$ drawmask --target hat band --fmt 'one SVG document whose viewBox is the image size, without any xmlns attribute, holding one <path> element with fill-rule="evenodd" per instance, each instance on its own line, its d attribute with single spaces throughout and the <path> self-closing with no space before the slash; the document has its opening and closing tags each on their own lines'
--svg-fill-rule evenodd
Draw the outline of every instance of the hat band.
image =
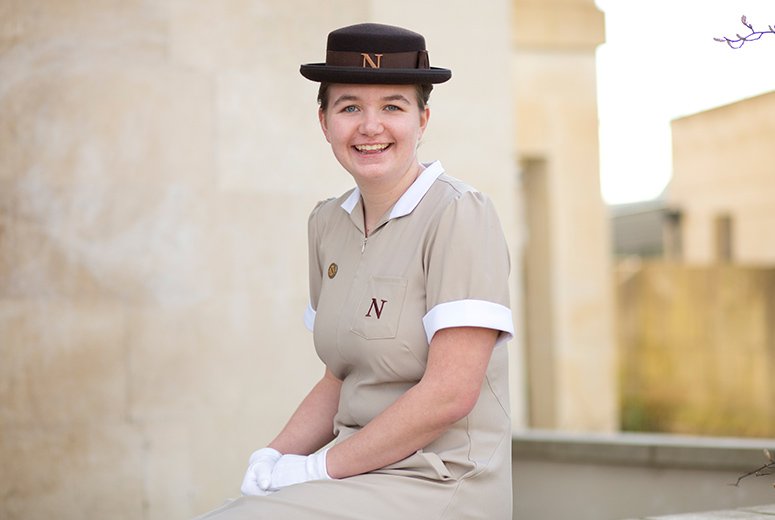
<svg viewBox="0 0 775 520">
<path fill-rule="evenodd" d="M 430 69 L 428 55 L 427 50 L 393 53 L 364 53 L 349 51 L 334 51 L 328 50 L 326 58 L 326 66 L 337 66 L 380 69 Z"/>
</svg>

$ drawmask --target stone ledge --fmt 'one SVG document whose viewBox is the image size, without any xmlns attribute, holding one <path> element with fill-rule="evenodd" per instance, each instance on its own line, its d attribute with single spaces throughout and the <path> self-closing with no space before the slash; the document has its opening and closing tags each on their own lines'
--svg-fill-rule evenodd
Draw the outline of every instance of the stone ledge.
<svg viewBox="0 0 775 520">
<path fill-rule="evenodd" d="M 662 434 L 624 433 L 601 434 L 575 433 L 537 430 L 514 433 L 512 443 L 513 458 L 555 461 L 652 467 L 698 469 L 716 469 L 746 471 L 754 469 L 765 462 L 763 448 L 775 451 L 775 439 L 756 439 L 686 436 Z"/>
<path fill-rule="evenodd" d="M 731 510 L 704 512 L 683 514 L 652 517 L 643 517 L 639 519 L 629 519 L 632 520 L 711 520 L 734 519 L 752 520 L 755 519 L 775 519 L 775 503 L 770 505 L 754 506 Z"/>
</svg>

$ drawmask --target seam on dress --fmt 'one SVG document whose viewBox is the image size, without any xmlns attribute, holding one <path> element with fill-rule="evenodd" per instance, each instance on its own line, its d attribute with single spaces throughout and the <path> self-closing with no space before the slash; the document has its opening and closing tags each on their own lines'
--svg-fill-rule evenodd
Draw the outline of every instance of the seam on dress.
<svg viewBox="0 0 775 520">
<path fill-rule="evenodd" d="M 499 395 L 495 390 L 490 380 L 490 376 L 485 376 L 485 379 L 490 390 L 493 395 L 504 413 L 509 419 L 511 419 L 511 415 L 509 410 L 504 405 Z"/>
<path fill-rule="evenodd" d="M 462 484 L 466 480 L 465 476 L 460 478 L 456 479 L 456 484 L 455 489 L 447 504 L 444 508 L 440 516 L 439 515 L 439 520 L 442 520 L 447 517 L 447 512 L 449 511 Z M 470 420 L 467 415 L 465 419 L 466 423 L 466 427 L 465 429 L 468 442 L 468 449 L 467 458 L 471 463 L 471 451 L 470 424 Z"/>
<path fill-rule="evenodd" d="M 443 520 L 448 517 L 447 514 L 463 482 L 463 479 L 459 479 L 456 484 L 455 489 L 447 504 L 439 517 L 439 520 Z"/>
<path fill-rule="evenodd" d="M 472 460 L 472 456 L 471 452 L 473 444 L 471 437 L 470 430 L 470 417 L 466 415 L 466 425 L 465 430 L 468 443 L 467 460 L 474 465 L 473 469 L 461 477 L 461 480 L 472 477 L 480 473 L 482 469 L 476 461 Z"/>
</svg>

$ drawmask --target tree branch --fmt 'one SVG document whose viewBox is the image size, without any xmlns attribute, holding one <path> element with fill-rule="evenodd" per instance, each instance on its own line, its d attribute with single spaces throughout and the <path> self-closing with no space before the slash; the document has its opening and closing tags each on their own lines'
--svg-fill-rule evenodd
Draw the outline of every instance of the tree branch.
<svg viewBox="0 0 775 520">
<path fill-rule="evenodd" d="M 761 38 L 765 34 L 775 34 L 775 28 L 773 25 L 769 25 L 767 30 L 756 31 L 751 23 L 748 23 L 746 16 L 744 14 L 741 18 L 742 24 L 751 32 L 745 35 L 737 34 L 735 38 L 725 37 L 714 37 L 715 41 L 726 43 L 733 49 L 740 49 L 746 42 L 755 41 Z"/>
<path fill-rule="evenodd" d="M 747 477 L 752 476 L 763 476 L 770 475 L 775 473 L 775 456 L 767 449 L 763 449 L 764 453 L 768 461 L 768 463 L 756 469 L 746 473 L 740 476 L 735 483 L 730 484 L 737 487 L 739 485 L 740 481 Z M 772 485 L 775 487 L 775 484 Z"/>
</svg>

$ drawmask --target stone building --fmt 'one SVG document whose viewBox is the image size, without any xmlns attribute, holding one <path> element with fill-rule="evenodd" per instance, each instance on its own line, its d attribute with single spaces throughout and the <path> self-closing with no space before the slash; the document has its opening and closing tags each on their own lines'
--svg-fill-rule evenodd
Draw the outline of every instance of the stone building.
<svg viewBox="0 0 775 520">
<path fill-rule="evenodd" d="M 772 239 L 775 226 L 775 167 L 772 160 L 772 144 L 775 140 L 775 91 L 674 120 L 672 124 L 674 167 L 673 177 L 668 192 L 668 204 L 681 214 L 675 223 L 675 234 L 680 236 L 681 258 L 689 263 L 733 262 L 746 265 L 765 264 L 772 265 L 775 260 L 775 243 Z"/>
<path fill-rule="evenodd" d="M 592 0 L 518 0 L 514 2 L 515 80 L 517 132 L 514 143 L 520 168 L 526 232 L 524 284 L 526 307 L 526 360 L 529 382 L 527 395 L 530 427 L 607 431 L 618 427 L 610 272 L 610 233 L 600 193 L 596 97 L 595 48 L 604 40 L 604 19 Z"/>
<path fill-rule="evenodd" d="M 666 223 L 674 215 L 666 206 L 663 194 L 654 199 L 613 205 L 609 206 L 609 214 L 612 237 L 612 252 L 615 258 L 620 259 L 629 257 L 650 258 L 662 258 L 666 253 L 664 232 Z"/>
</svg>

